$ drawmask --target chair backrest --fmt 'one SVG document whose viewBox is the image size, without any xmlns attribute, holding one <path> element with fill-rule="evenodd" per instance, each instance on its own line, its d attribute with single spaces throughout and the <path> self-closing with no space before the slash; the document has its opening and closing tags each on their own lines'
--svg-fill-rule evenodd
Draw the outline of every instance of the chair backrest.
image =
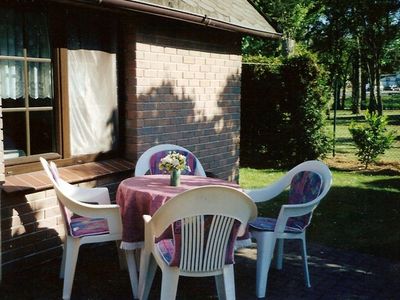
<svg viewBox="0 0 400 300">
<path fill-rule="evenodd" d="M 318 197 L 321 192 L 322 186 L 322 178 L 319 174 L 312 171 L 300 171 L 292 177 L 289 193 L 288 204 L 301 204 L 308 203 L 314 200 Z M 297 228 L 303 230 L 309 225 L 311 221 L 312 213 L 310 213 L 300 216 L 288 218 L 287 225 L 293 228 Z"/>
<path fill-rule="evenodd" d="M 55 190 L 57 194 L 57 198 L 60 209 L 61 214 L 64 220 L 65 232 L 69 234 L 70 232 L 69 224 L 72 213 L 67 209 L 66 208 L 64 204 L 60 201 L 60 197 L 58 196 L 60 193 L 59 188 L 60 190 L 60 184 L 62 184 L 63 180 L 59 177 L 59 173 L 57 168 L 54 162 L 48 163 L 44 158 L 40 157 L 40 161 L 44 170 L 51 181 Z M 67 184 L 66 181 L 65 184 Z"/>
<path fill-rule="evenodd" d="M 292 180 L 295 175 L 301 172 L 306 171 L 313 172 L 319 174 L 322 178 L 322 186 L 320 195 L 318 197 L 319 200 L 323 198 L 328 192 L 332 183 L 332 175 L 329 169 L 323 162 L 316 160 L 307 161 L 300 164 L 290 170 L 282 177 L 277 181 L 272 184 L 262 188 L 257 189 L 245 190 L 246 194 L 250 196 L 254 202 L 262 202 L 266 200 L 266 194 L 268 194 L 268 199 L 278 196 L 282 191 L 290 185 Z"/>
<path fill-rule="evenodd" d="M 135 171 L 135 176 L 140 176 L 145 175 L 149 172 L 151 174 L 159 174 L 158 165 L 160 159 L 167 155 L 171 151 L 175 151 L 185 155 L 187 160 L 187 162 L 191 169 L 190 175 L 206 176 L 204 169 L 202 165 L 195 155 L 187 149 L 183 147 L 177 145 L 169 144 L 161 144 L 150 148 L 143 153 L 139 158 L 136 164 Z"/>
<path fill-rule="evenodd" d="M 64 221 L 65 233 L 73 237 L 79 237 L 91 235 L 114 234 L 120 234 L 121 230 L 121 223 L 119 210 L 116 214 L 115 218 L 115 213 L 107 211 L 113 205 L 92 205 L 97 202 L 88 201 L 90 198 L 97 197 L 105 198 L 104 193 L 99 189 L 83 189 L 70 184 L 59 177 L 58 170 L 54 162 L 48 163 L 44 158 L 40 158 L 42 165 L 53 185 L 57 198 L 62 216 Z M 108 198 L 108 192 L 106 189 L 107 198 Z M 86 203 L 84 200 L 88 200 Z"/>
<path fill-rule="evenodd" d="M 279 232 L 283 232 L 286 225 L 303 230 L 310 224 L 313 212 L 320 202 L 327 194 L 332 184 L 332 174 L 327 166 L 323 162 L 315 160 L 302 163 L 292 169 L 281 179 L 280 184 L 290 185 L 289 196 L 288 202 L 289 206 L 283 205 L 279 217 L 287 218 L 287 223 L 284 224 L 278 220 L 275 231 Z M 295 207 L 291 206 L 295 203 Z"/>
<path fill-rule="evenodd" d="M 153 242 L 155 238 L 160 236 L 169 226 L 173 224 L 175 252 L 171 265 L 176 264 L 181 270 L 189 272 L 210 272 L 221 269 L 226 264 L 233 263 L 233 257 L 234 243 L 238 234 L 244 233 L 248 221 L 257 218 L 257 208 L 251 199 L 245 194 L 233 188 L 221 186 L 204 186 L 181 193 L 161 206 L 153 216 L 150 222 Z"/>
</svg>

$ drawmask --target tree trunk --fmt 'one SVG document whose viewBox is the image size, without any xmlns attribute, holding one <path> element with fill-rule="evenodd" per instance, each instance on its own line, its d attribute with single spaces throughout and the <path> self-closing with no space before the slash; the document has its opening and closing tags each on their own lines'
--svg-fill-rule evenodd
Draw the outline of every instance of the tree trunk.
<svg viewBox="0 0 400 300">
<path fill-rule="evenodd" d="M 354 55 L 354 58 L 352 64 L 352 105 L 351 109 L 353 114 L 359 114 L 360 112 L 360 72 L 361 74 L 360 67 L 360 57 L 357 49 Z"/>
<path fill-rule="evenodd" d="M 377 106 L 375 94 L 375 85 L 376 81 L 375 76 L 376 75 L 375 70 L 375 64 L 373 60 L 369 60 L 368 65 L 368 71 L 370 87 L 370 93 L 368 109 L 370 113 L 375 113 L 377 109 Z"/>
<path fill-rule="evenodd" d="M 345 109 L 346 92 L 346 80 L 344 80 L 342 90 L 341 105 L 341 109 Z"/>
<path fill-rule="evenodd" d="M 376 78 L 377 94 L 377 98 L 376 96 L 377 102 L 377 107 L 378 115 L 381 116 L 382 116 L 383 112 L 383 105 L 381 96 L 380 83 L 380 66 L 379 59 L 377 56 L 376 71 Z"/>
<path fill-rule="evenodd" d="M 365 56 L 362 51 L 360 52 L 361 56 L 361 85 L 360 104 L 361 110 L 363 110 L 367 109 L 367 95 L 366 86 L 368 82 L 368 69 L 366 61 Z"/>
</svg>

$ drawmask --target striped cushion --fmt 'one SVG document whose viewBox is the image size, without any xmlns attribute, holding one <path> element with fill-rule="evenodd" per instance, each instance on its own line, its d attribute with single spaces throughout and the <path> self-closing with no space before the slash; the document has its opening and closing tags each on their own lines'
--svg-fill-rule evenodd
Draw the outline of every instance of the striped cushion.
<svg viewBox="0 0 400 300">
<path fill-rule="evenodd" d="M 190 167 L 190 171 L 188 170 L 182 170 L 181 173 L 183 175 L 193 175 L 195 174 L 196 166 L 196 157 L 192 154 L 186 151 L 178 150 L 165 150 L 156 153 L 151 156 L 150 161 L 150 173 L 151 175 L 162 174 L 166 172 L 165 170 L 161 171 L 159 168 L 159 164 L 162 158 L 163 158 L 173 151 L 183 155 L 186 156 L 186 162 L 189 167 Z"/>
<path fill-rule="evenodd" d="M 257 230 L 266 231 L 274 231 L 276 224 L 277 219 L 263 217 L 259 217 L 255 220 L 249 223 L 249 225 L 253 228 Z M 292 221 L 288 222 L 285 228 L 285 232 L 290 233 L 299 233 L 303 231 L 304 225 L 302 222 Z"/>
<path fill-rule="evenodd" d="M 71 236 L 76 237 L 104 234 L 108 234 L 109 230 L 107 220 L 103 218 L 90 218 L 79 216 L 72 216 L 69 223 L 69 227 Z"/>
</svg>

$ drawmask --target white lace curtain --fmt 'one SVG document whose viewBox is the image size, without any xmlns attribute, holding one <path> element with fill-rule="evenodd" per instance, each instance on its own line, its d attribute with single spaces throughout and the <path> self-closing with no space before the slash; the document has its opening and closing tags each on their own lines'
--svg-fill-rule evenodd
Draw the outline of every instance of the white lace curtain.
<svg viewBox="0 0 400 300">
<path fill-rule="evenodd" d="M 0 57 L 0 93 L 0 97 L 4 99 L 16 99 L 24 97 L 24 84 L 25 80 L 24 69 L 24 61 L 20 60 L 25 56 L 32 58 L 50 58 L 50 49 L 49 45 L 47 23 L 45 15 L 38 13 L 25 13 L 5 8 L 0 8 Z M 30 62 L 28 64 L 28 88 L 29 96 L 34 99 L 43 98 L 52 98 L 52 69 L 50 61 L 46 62 Z M 17 57 L 20 59 L 15 59 L 11 57 Z"/>
</svg>

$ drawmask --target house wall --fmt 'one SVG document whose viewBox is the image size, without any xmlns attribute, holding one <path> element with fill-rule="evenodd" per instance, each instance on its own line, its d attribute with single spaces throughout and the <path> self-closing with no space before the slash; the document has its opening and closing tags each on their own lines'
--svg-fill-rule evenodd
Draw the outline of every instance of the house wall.
<svg viewBox="0 0 400 300">
<path fill-rule="evenodd" d="M 240 116 L 240 81 L 241 67 L 240 40 L 238 36 L 207 29 L 203 27 L 171 22 L 154 22 L 147 20 L 146 24 L 126 22 L 124 36 L 124 56 L 126 103 L 126 158 L 135 160 L 146 150 L 155 144 L 166 143 L 178 144 L 187 148 L 199 158 L 206 171 L 210 172 L 220 178 L 234 180 L 238 179 Z"/>
<path fill-rule="evenodd" d="M 166 143 L 178 144 L 191 150 L 201 161 L 206 171 L 224 179 L 238 180 L 240 116 L 240 79 L 241 69 L 240 40 L 239 36 L 179 22 L 170 22 L 148 17 L 144 19 L 139 18 L 122 20 L 120 37 L 122 45 L 119 60 L 119 76 L 124 79 L 119 86 L 119 93 L 124 101 L 122 132 L 124 132 L 125 158 L 134 163 L 143 152 L 155 144 Z M 3 272 L 17 270 L 60 257 L 61 253 L 61 245 L 64 229 L 53 189 L 42 189 L 28 194 L 23 192 L 1 193 L 1 247 Z M 106 186 L 114 193 L 119 182 L 132 174 L 119 174 L 83 183 L 86 186 Z M 4 179 L 3 150 L 1 141 L 0 158 L 0 184 Z"/>
</svg>

